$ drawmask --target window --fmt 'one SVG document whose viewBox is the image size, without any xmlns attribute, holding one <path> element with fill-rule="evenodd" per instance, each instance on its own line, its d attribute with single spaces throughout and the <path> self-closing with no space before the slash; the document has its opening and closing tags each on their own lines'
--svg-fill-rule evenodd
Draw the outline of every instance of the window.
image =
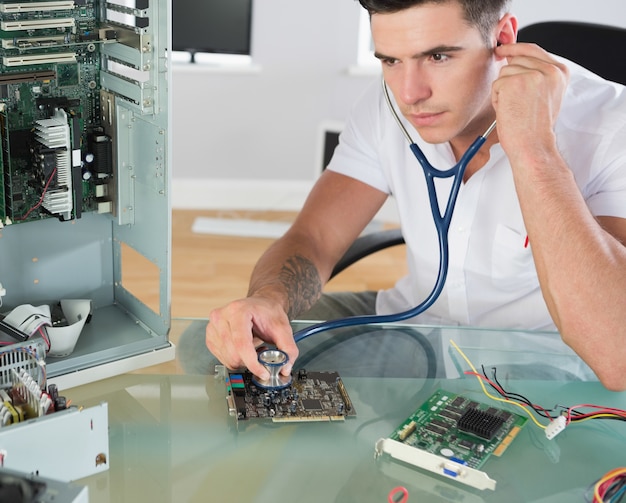
<svg viewBox="0 0 626 503">
<path fill-rule="evenodd" d="M 351 68 L 352 73 L 358 74 L 362 73 L 367 74 L 375 73 L 380 71 L 380 62 L 375 58 L 374 53 L 373 40 L 372 42 L 369 13 L 365 9 L 361 9 L 359 25 L 359 35 L 357 61 L 356 67 Z"/>
<path fill-rule="evenodd" d="M 243 56 L 243 59 L 249 60 L 251 49 L 252 0 L 172 0 L 172 22 L 173 26 L 172 45 L 172 50 L 189 54 L 192 62 L 196 62 L 196 54 L 202 55 L 206 54 Z"/>
</svg>

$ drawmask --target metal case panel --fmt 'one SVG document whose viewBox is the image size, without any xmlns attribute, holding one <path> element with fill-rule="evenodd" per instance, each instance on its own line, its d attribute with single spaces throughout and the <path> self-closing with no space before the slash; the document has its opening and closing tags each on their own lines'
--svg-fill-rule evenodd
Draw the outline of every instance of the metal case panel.
<svg viewBox="0 0 626 503">
<path fill-rule="evenodd" d="M 105 402 L 100 405 L 84 409 L 71 408 L 52 414 L 0 429 L 0 452 L 3 462 L 3 467 L 28 473 L 36 473 L 41 476 L 66 482 L 77 480 L 84 477 L 109 470 L 108 407 Z"/>
</svg>

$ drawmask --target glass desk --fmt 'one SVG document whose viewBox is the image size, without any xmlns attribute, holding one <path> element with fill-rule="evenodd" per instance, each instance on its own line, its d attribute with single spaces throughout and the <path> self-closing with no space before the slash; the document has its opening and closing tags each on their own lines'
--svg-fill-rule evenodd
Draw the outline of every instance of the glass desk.
<svg viewBox="0 0 626 503">
<path fill-rule="evenodd" d="M 409 502 L 477 502 L 582 501 L 590 485 L 608 471 L 625 464 L 626 426 L 622 421 L 596 420 L 571 424 L 552 441 L 547 441 L 542 430 L 529 420 L 501 458 L 492 456 L 482 468 L 497 484 L 495 491 L 474 489 L 444 477 L 405 465 L 386 456 L 373 457 L 376 440 L 387 437 L 438 388 L 462 394 L 483 403 L 491 403 L 474 377 L 462 374 L 469 367 L 449 344 L 453 339 L 478 369 L 497 367 L 498 379 L 508 391 L 522 394 L 544 407 L 589 403 L 626 409 L 626 393 L 610 393 L 599 384 L 589 369 L 552 333 L 528 333 L 396 325 L 358 327 L 315 335 L 302 341 L 296 368 L 339 371 L 358 415 L 354 418 L 328 423 L 277 424 L 261 420 L 237 421 L 228 414 L 225 383 L 214 375 L 215 361 L 204 347 L 205 320 L 175 320 L 171 340 L 177 340 L 178 365 L 182 372 L 174 375 L 128 374 L 63 391 L 74 404 L 87 406 L 108 401 L 110 438 L 110 470 L 75 482 L 89 487 L 90 502 L 99 502 L 387 502 L 388 492 L 399 485 L 409 489 Z M 494 407 L 519 409 L 494 401 Z"/>
</svg>

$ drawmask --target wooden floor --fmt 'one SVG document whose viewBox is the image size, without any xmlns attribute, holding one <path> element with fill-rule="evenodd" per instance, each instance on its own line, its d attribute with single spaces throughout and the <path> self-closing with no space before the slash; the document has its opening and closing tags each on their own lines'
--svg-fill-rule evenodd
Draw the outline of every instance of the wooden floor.
<svg viewBox="0 0 626 503">
<path fill-rule="evenodd" d="M 203 216 L 290 222 L 295 214 L 286 212 L 209 211 L 174 210 L 172 217 L 172 261 L 171 304 L 173 317 L 193 317 L 206 318 L 212 308 L 224 305 L 230 301 L 246 295 L 250 273 L 258 258 L 271 243 L 273 239 L 261 238 L 237 237 L 194 233 L 191 228 L 196 217 Z M 360 261 L 334 278 L 326 287 L 326 291 L 331 291 L 377 289 L 390 287 L 406 270 L 403 247 L 395 247 L 377 253 Z M 158 288 L 155 275 L 145 274 L 140 263 L 141 258 L 131 256 L 130 266 L 123 268 L 123 282 L 128 289 L 149 305 L 158 306 Z M 147 370 L 152 373 L 161 370 L 158 366 Z M 163 373 L 170 367 L 164 363 Z"/>
</svg>

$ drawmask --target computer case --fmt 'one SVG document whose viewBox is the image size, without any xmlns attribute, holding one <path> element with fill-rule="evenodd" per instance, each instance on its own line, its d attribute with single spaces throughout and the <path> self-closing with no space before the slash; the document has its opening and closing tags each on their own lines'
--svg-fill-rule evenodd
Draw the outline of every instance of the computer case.
<svg viewBox="0 0 626 503">
<path fill-rule="evenodd" d="M 0 0 L 0 133 L 3 141 L 0 162 L 0 312 L 4 315 L 21 305 L 50 305 L 53 311 L 62 299 L 89 299 L 92 310 L 72 352 L 65 356 L 46 357 L 48 379 L 62 389 L 172 359 L 175 351 L 168 338 L 170 327 L 170 270 L 171 248 L 169 86 L 171 81 L 167 55 L 171 37 L 170 5 L 167 0 L 44 0 L 15 2 Z M 62 314 L 54 323 L 64 324 Z M 138 293 L 149 290 L 149 296 Z"/>
</svg>

